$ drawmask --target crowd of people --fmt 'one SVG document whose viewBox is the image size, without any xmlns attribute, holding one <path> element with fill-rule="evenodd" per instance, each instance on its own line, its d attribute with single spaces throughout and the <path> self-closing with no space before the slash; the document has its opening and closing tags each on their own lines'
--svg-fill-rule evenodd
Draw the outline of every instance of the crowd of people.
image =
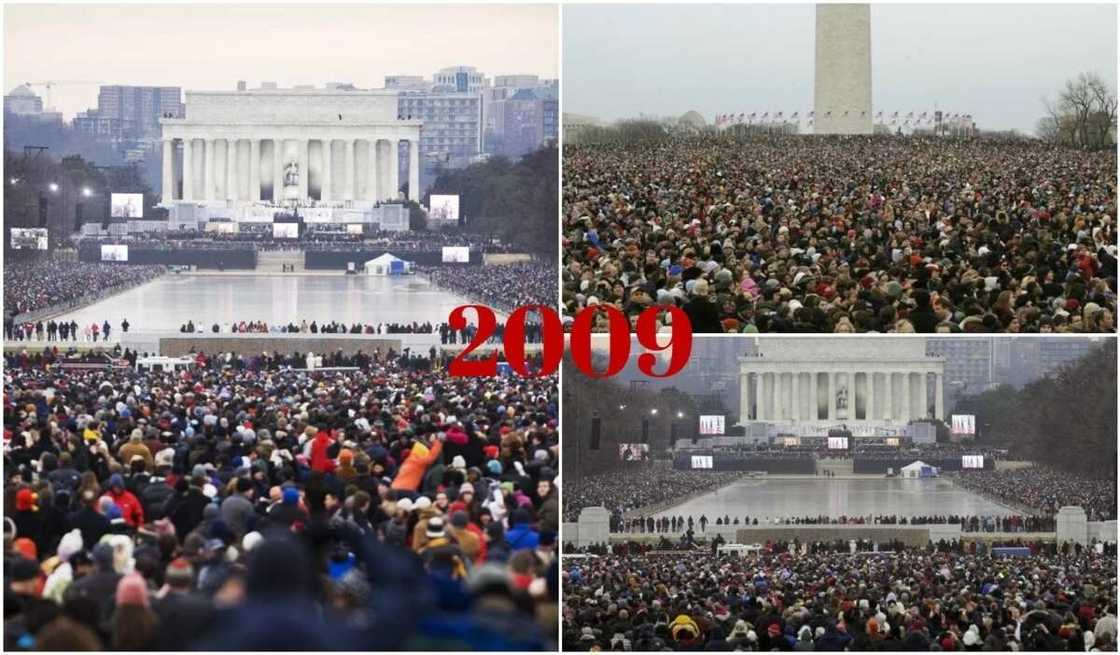
<svg viewBox="0 0 1120 655">
<path fill-rule="evenodd" d="M 419 322 L 401 323 L 391 322 L 371 324 L 367 323 L 319 322 L 314 320 L 309 322 L 305 319 L 299 323 L 271 324 L 264 321 L 244 321 L 233 323 L 212 323 L 209 328 L 210 333 L 260 333 L 283 334 L 353 334 L 376 335 L 421 334 L 438 334 L 442 345 L 469 344 L 477 333 L 478 327 L 472 322 L 463 330 L 453 330 L 448 322 Z M 524 340 L 528 343 L 539 343 L 542 339 L 541 324 L 531 316 L 524 324 Z M 189 321 L 179 327 L 180 333 L 204 333 L 202 322 Z M 497 324 L 488 341 L 494 343 L 501 342 L 504 335 L 505 324 Z M 467 319 L 471 321 L 476 318 L 472 316 Z"/>
<path fill-rule="evenodd" d="M 564 148 L 562 303 L 568 316 L 594 304 L 607 304 L 634 316 L 650 306 L 678 306 L 689 316 L 694 333 L 755 332 L 1114 333 L 1116 305 L 1116 150 L 1088 152 L 1038 142 L 849 136 L 809 137 L 789 136 L 750 141 L 716 136 Z"/>
<path fill-rule="evenodd" d="M 991 471 L 963 471 L 952 474 L 957 484 L 998 501 L 1032 508 L 1045 515 L 1054 515 L 1064 506 L 1080 506 L 1085 510 L 1090 520 L 1115 520 L 1117 516 L 1117 481 L 1115 476 L 1106 479 L 1090 480 L 1081 476 L 1039 465 L 1024 469 Z"/>
<path fill-rule="evenodd" d="M 5 338 L 10 341 L 44 341 L 53 342 L 58 341 L 108 342 L 113 332 L 113 326 L 109 321 L 95 322 L 82 326 L 72 319 L 68 321 L 64 319 L 50 319 L 31 322 L 17 323 L 13 321 L 5 326 Z M 127 318 L 123 318 L 119 325 L 120 333 L 127 333 L 131 325 Z"/>
<path fill-rule="evenodd" d="M 443 267 L 419 269 L 435 285 L 496 309 L 509 312 L 521 306 L 534 305 L 556 306 L 557 273 L 554 265 L 546 262 L 528 261 L 499 265 Z"/>
<path fill-rule="evenodd" d="M 612 530 L 618 530 L 624 521 L 623 515 L 634 510 L 664 503 L 722 487 L 743 476 L 743 472 L 724 472 L 675 470 L 665 461 L 648 461 L 593 474 L 583 476 L 566 487 L 563 497 L 565 521 L 576 521 L 581 510 L 587 507 L 603 506 L 611 513 Z"/>
<path fill-rule="evenodd" d="M 114 264 L 68 261 L 52 258 L 38 258 L 31 260 L 5 261 L 3 269 L 4 281 L 4 305 L 6 338 L 13 339 L 15 324 L 13 320 L 21 314 L 60 305 L 69 304 L 84 296 L 101 293 L 114 289 L 140 284 L 161 275 L 166 270 L 161 266 L 123 266 Z"/>
<path fill-rule="evenodd" d="M 895 543 L 889 552 L 851 552 L 848 541 L 831 544 L 769 544 L 757 554 L 713 556 L 699 550 L 689 553 L 631 552 L 564 559 L 562 649 L 574 651 L 620 650 L 625 651 L 974 651 L 978 650 L 1115 651 L 1117 639 L 1116 546 L 1096 544 L 1090 547 L 1032 543 L 1030 557 L 998 557 L 957 543 L 909 549 Z"/>
<path fill-rule="evenodd" d="M 14 365 L 8 353 L 4 375 L 5 650 L 393 650 L 538 650 L 555 648 L 559 580 L 556 546 L 559 526 L 557 377 L 451 378 L 442 367 L 414 366 L 406 354 L 378 353 L 347 358 L 358 370 L 319 372 L 291 369 L 285 357 L 198 356 L 198 365 L 179 371 L 146 371 L 107 365 L 63 370 L 48 366 Z"/>
<path fill-rule="evenodd" d="M 915 516 L 881 515 L 861 516 L 857 515 L 782 517 L 745 515 L 742 519 L 725 514 L 709 519 L 705 513 L 697 517 L 692 515 L 646 516 L 634 516 L 622 519 L 619 524 L 619 532 L 661 534 L 673 534 L 698 531 L 704 533 L 709 525 L 719 526 L 860 525 L 960 525 L 962 532 L 1006 532 L 1010 533 L 1033 532 L 1055 532 L 1056 520 L 1053 516 L 1013 515 L 923 515 Z"/>
<path fill-rule="evenodd" d="M 419 233 L 410 231 L 389 232 L 373 230 L 359 234 L 323 229 L 331 225 L 310 224 L 298 239 L 274 237 L 273 224 L 269 223 L 240 223 L 238 232 L 232 233 L 192 230 L 165 231 L 124 236 L 82 236 L 73 241 L 80 250 L 98 248 L 103 245 L 141 245 L 146 249 L 171 250 L 183 248 L 213 250 L 247 249 L 260 251 L 301 249 L 306 250 L 362 250 L 382 248 L 405 252 L 440 252 L 443 246 L 468 247 L 485 253 L 503 253 L 511 251 L 508 245 L 497 243 L 483 235 L 453 231 L 432 231 Z"/>
</svg>

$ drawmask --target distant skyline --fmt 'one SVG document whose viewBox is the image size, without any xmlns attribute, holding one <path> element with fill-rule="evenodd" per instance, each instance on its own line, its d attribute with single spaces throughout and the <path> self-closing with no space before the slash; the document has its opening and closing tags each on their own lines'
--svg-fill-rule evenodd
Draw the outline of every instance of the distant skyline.
<svg viewBox="0 0 1120 655">
<path fill-rule="evenodd" d="M 754 5 L 631 5 L 566 5 L 563 10 L 564 111 L 590 115 L 605 120 L 646 116 L 678 116 L 695 109 L 710 123 L 717 113 L 764 111 L 804 112 L 813 109 L 814 4 Z M 1117 69 L 1117 14 L 1115 5 L 1059 5 L 871 4 L 873 111 L 899 112 L 942 110 L 951 113 L 971 113 L 981 129 L 1017 129 L 1031 134 L 1044 112 L 1041 97 L 1054 98 L 1067 79 L 1088 71 L 1097 72 L 1116 89 Z"/>
<path fill-rule="evenodd" d="M 556 5 L 249 5 L 31 4 L 4 6 L 4 93 L 25 82 L 59 81 L 51 90 L 51 104 L 69 120 L 77 113 L 97 106 L 98 85 L 179 86 L 185 90 L 233 90 L 240 79 L 255 89 L 263 81 L 275 81 L 282 87 L 347 82 L 366 88 L 382 88 L 385 75 L 420 75 L 426 78 L 441 68 L 470 64 L 492 78 L 495 74 L 535 74 L 547 79 L 559 76 L 559 11 Z M 47 103 L 46 88 L 38 84 L 31 87 Z"/>
</svg>

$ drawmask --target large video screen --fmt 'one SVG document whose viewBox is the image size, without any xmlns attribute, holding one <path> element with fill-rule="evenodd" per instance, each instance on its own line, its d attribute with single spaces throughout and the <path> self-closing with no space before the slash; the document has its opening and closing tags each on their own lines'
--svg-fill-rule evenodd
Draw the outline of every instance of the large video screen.
<svg viewBox="0 0 1120 655">
<path fill-rule="evenodd" d="M 128 262 L 128 245 L 101 245 L 101 261 L 108 262 Z"/>
<path fill-rule="evenodd" d="M 619 457 L 620 461 L 644 461 L 648 459 L 649 448 L 649 444 L 635 443 L 630 444 L 619 444 Z"/>
<path fill-rule="evenodd" d="M 346 224 L 346 233 L 350 234 L 359 235 L 363 234 L 363 224 Z"/>
<path fill-rule="evenodd" d="M 442 248 L 442 261 L 445 263 L 469 263 L 469 247 L 462 247 L 454 246 L 450 247 L 446 246 Z"/>
<path fill-rule="evenodd" d="M 12 249 L 23 250 L 48 250 L 48 230 L 45 228 L 11 228 L 10 243 Z"/>
<path fill-rule="evenodd" d="M 975 415 L 952 415 L 951 419 L 952 433 L 956 434 L 971 435 L 975 435 Z"/>
<path fill-rule="evenodd" d="M 699 435 L 723 435 L 725 428 L 725 417 L 722 415 L 701 415 L 699 418 Z"/>
<path fill-rule="evenodd" d="M 848 437 L 828 437 L 827 440 L 829 449 L 848 449 Z"/>
<path fill-rule="evenodd" d="M 702 455 L 693 455 L 691 458 L 691 468 L 696 469 L 713 469 L 713 457 L 709 455 L 708 456 Z"/>
<path fill-rule="evenodd" d="M 430 205 L 429 218 L 441 221 L 458 221 L 459 217 L 459 195 L 432 195 L 430 198 Z"/>
<path fill-rule="evenodd" d="M 299 239 L 299 223 L 273 223 L 273 238 L 280 239 Z"/>
<path fill-rule="evenodd" d="M 136 219 L 143 218 L 143 195 L 136 193 L 111 193 L 111 217 L 115 218 Z"/>
<path fill-rule="evenodd" d="M 962 458 L 962 463 L 961 465 L 963 469 L 984 469 L 984 456 L 980 455 L 964 455 Z"/>
</svg>

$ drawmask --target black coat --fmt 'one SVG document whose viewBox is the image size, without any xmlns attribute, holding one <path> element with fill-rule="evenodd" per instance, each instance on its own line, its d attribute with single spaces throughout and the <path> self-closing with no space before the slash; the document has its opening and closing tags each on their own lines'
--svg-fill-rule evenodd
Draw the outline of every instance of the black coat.
<svg viewBox="0 0 1120 655">
<path fill-rule="evenodd" d="M 111 522 L 108 518 L 89 507 L 85 506 L 70 515 L 69 520 L 71 526 L 80 530 L 85 545 L 88 550 L 99 541 L 103 535 L 110 532 Z"/>
<path fill-rule="evenodd" d="M 720 320 L 720 309 L 705 297 L 695 297 L 684 305 L 683 309 L 690 320 L 693 333 L 722 333 L 723 329 Z"/>
<path fill-rule="evenodd" d="M 188 489 L 185 495 L 174 504 L 174 509 L 170 511 L 168 516 L 175 527 L 176 533 L 181 540 L 203 521 L 205 507 L 211 502 L 209 498 L 198 488 L 193 486 Z"/>
</svg>

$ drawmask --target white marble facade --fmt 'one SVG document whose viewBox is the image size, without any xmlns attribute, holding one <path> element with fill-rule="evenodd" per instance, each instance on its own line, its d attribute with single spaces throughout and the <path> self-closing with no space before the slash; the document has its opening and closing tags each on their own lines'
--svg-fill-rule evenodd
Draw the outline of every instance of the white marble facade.
<svg viewBox="0 0 1120 655">
<path fill-rule="evenodd" d="M 398 93 L 389 90 L 353 91 L 310 89 L 256 89 L 239 91 L 186 91 L 186 118 L 161 118 L 163 145 L 163 204 L 170 206 L 179 203 L 254 203 L 353 206 L 400 199 L 401 179 L 398 155 L 403 144 L 408 144 L 407 193 L 416 200 L 419 189 L 419 145 L 421 121 L 398 119 Z"/>
<path fill-rule="evenodd" d="M 850 339 L 776 338 L 758 340 L 759 355 L 740 357 L 740 424 L 761 423 L 801 424 L 805 426 L 848 425 L 902 425 L 917 419 L 944 418 L 944 360 L 925 355 L 925 339 L 881 337 L 872 340 Z"/>
</svg>

